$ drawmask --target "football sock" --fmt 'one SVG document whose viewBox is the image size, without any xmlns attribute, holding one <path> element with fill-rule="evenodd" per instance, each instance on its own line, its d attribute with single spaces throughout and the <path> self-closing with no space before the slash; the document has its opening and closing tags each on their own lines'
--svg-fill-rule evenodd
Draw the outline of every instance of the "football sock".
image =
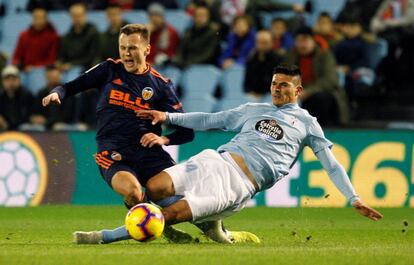
<svg viewBox="0 0 414 265">
<path fill-rule="evenodd" d="M 102 239 L 103 243 L 110 243 L 118 241 L 126 240 L 131 239 L 131 237 L 127 231 L 124 224 L 124 226 L 119 227 L 112 230 L 102 230 Z"/>
<path fill-rule="evenodd" d="M 102 230 L 102 239 L 104 243 L 110 243 L 125 240 L 131 239 L 131 237 L 128 233 L 124 224 L 124 226 L 119 227 L 112 230 Z M 166 207 L 178 201 L 184 197 L 180 195 L 175 195 L 156 202 L 156 204 L 162 207 Z"/>
<path fill-rule="evenodd" d="M 185 196 L 180 195 L 176 195 L 174 196 L 168 197 L 159 201 L 155 202 L 157 205 L 163 208 L 173 204 L 174 203 L 178 201 L 184 197 Z"/>
</svg>

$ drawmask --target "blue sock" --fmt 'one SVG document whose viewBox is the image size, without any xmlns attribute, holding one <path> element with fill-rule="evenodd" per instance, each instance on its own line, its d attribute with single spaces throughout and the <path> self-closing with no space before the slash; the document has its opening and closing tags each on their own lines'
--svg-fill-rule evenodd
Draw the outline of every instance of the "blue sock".
<svg viewBox="0 0 414 265">
<path fill-rule="evenodd" d="M 125 240 L 131 239 L 131 237 L 128 233 L 124 224 L 124 226 L 119 227 L 112 230 L 101 230 L 103 238 L 102 239 L 104 243 L 110 243 Z M 155 203 L 158 205 L 162 207 L 166 207 L 174 203 L 183 198 L 184 197 L 180 195 L 176 195 L 161 200 Z"/>
<path fill-rule="evenodd" d="M 115 230 L 102 230 L 102 234 L 103 238 L 102 239 L 104 243 L 110 243 L 118 241 L 126 240 L 131 239 L 131 237 L 127 231 L 124 224 L 124 226 L 119 227 L 114 229 Z"/>
<path fill-rule="evenodd" d="M 161 207 L 163 207 L 163 208 L 168 206 L 178 201 L 184 197 L 185 196 L 179 195 L 173 195 L 175 196 L 168 197 L 159 201 L 155 202 L 155 203 Z"/>
</svg>

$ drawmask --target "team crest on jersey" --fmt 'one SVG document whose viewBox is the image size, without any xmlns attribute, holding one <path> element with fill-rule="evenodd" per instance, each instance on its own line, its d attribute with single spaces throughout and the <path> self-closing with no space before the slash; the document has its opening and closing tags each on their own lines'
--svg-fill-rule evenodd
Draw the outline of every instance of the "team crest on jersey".
<svg viewBox="0 0 414 265">
<path fill-rule="evenodd" d="M 263 138 L 268 141 L 272 142 L 276 142 L 276 141 L 281 139 L 284 135 L 284 132 L 282 128 L 278 125 L 276 120 L 272 119 L 265 119 L 259 121 L 255 124 L 255 128 L 256 132 L 257 133 Z"/>
<path fill-rule="evenodd" d="M 145 87 L 142 91 L 142 97 L 144 100 L 148 100 L 153 96 L 154 92 L 152 88 L 150 87 Z"/>
</svg>

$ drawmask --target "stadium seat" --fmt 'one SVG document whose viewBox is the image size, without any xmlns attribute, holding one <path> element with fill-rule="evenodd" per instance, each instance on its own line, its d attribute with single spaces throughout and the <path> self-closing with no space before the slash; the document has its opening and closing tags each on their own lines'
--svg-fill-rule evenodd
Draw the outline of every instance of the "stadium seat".
<svg viewBox="0 0 414 265">
<path fill-rule="evenodd" d="M 29 0 L 7 0 L 9 1 L 5 1 L 6 7 L 6 14 L 14 14 L 24 12 L 26 11 L 27 3 L 28 5 Z"/>
<path fill-rule="evenodd" d="M 223 90 L 223 97 L 218 105 L 218 110 L 223 110 L 233 108 L 245 103 L 249 101 L 247 96 L 245 94 L 243 88 L 245 73 L 245 67 L 237 64 L 223 72 L 220 82 L 221 86 Z"/>
<path fill-rule="evenodd" d="M 243 90 L 245 74 L 245 67 L 241 65 L 237 64 L 235 64 L 230 68 L 224 71 L 221 77 L 220 83 L 223 89 L 224 98 L 229 98 L 240 95 L 244 94 Z"/>
<path fill-rule="evenodd" d="M 65 83 L 73 80 L 79 76 L 82 72 L 83 68 L 84 67 L 76 66 L 67 71 L 62 73 L 62 83 Z"/>
<path fill-rule="evenodd" d="M 387 56 L 388 52 L 388 44 L 386 40 L 378 38 L 374 43 L 373 43 L 368 46 L 366 51 L 368 55 L 369 65 L 370 69 L 375 69 L 383 58 Z"/>
<path fill-rule="evenodd" d="M 176 88 L 180 83 L 180 82 L 182 74 L 181 70 L 179 68 L 171 66 L 167 66 L 165 67 L 157 68 L 155 69 L 161 73 L 161 75 L 162 75 L 167 78 L 170 79 L 175 86 Z"/>
<path fill-rule="evenodd" d="M 170 25 L 172 25 L 177 31 L 181 36 L 189 26 L 191 22 L 191 17 L 184 12 L 185 11 L 177 10 L 168 10 L 166 13 L 166 19 Z"/>
<path fill-rule="evenodd" d="M 205 97 L 203 98 L 195 99 L 191 99 L 185 98 L 182 100 L 183 108 L 186 112 L 208 112 L 208 113 L 216 111 L 217 101 L 214 97 Z"/>
<path fill-rule="evenodd" d="M 146 23 L 148 22 L 148 18 L 146 12 L 144 11 L 125 11 L 123 14 L 123 18 L 130 23 Z"/>
<path fill-rule="evenodd" d="M 183 100 L 184 108 L 188 111 L 202 111 L 211 112 L 215 110 L 217 101 L 213 96 L 215 90 L 219 82 L 221 74 L 220 70 L 214 66 L 210 65 L 194 65 L 185 70 L 183 74 L 181 79 L 181 83 L 183 90 Z"/>
<path fill-rule="evenodd" d="M 25 88 L 26 87 L 32 94 L 33 95 L 37 95 L 40 90 L 46 86 L 45 71 L 46 70 L 42 67 L 38 67 L 40 68 L 35 68 L 30 71 L 30 72 L 22 74 L 22 82 Z"/>
<path fill-rule="evenodd" d="M 3 18 L 2 27 L 2 41 L 0 45 L 1 49 L 9 55 L 11 56 L 13 53 L 20 33 L 29 27 L 31 23 L 31 17 L 30 13 L 21 13 L 19 14 L 8 15 Z"/>
<path fill-rule="evenodd" d="M 104 11 L 88 11 L 87 16 L 89 22 L 95 25 L 100 32 L 104 32 L 106 31 L 108 26 L 108 22 L 106 18 L 106 15 Z"/>
<path fill-rule="evenodd" d="M 338 79 L 338 82 L 341 88 L 344 88 L 345 86 L 346 76 L 342 71 L 336 70 L 336 74 Z"/>
<path fill-rule="evenodd" d="M 49 19 L 57 31 L 60 36 L 61 36 L 67 33 L 69 30 L 71 26 L 71 20 L 69 15 L 68 12 L 64 11 L 52 11 L 50 12 L 49 13 Z"/>
<path fill-rule="evenodd" d="M 220 78 L 221 72 L 217 67 L 210 65 L 193 65 L 185 70 L 182 76 L 181 83 L 183 88 L 184 96 L 190 98 L 200 98 L 200 95 L 213 95 Z"/>
</svg>

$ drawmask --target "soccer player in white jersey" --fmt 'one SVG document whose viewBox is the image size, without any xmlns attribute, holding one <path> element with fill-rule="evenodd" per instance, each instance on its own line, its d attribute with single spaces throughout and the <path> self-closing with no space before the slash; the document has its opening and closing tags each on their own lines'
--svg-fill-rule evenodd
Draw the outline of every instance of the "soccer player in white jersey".
<svg viewBox="0 0 414 265">
<path fill-rule="evenodd" d="M 242 105 L 237 108 L 216 113 L 169 113 L 152 110 L 137 111 L 137 115 L 144 119 L 151 119 L 154 124 L 163 122 L 197 130 L 219 129 L 239 132 L 231 141 L 215 150 L 205 150 L 186 161 L 166 169 L 149 180 L 147 184 L 147 195 L 154 200 L 158 201 L 174 195 L 183 195 L 182 199 L 171 205 L 162 209 L 167 224 L 173 224 L 187 221 L 198 222 L 220 220 L 242 209 L 255 194 L 271 187 L 288 173 L 305 146 L 311 148 L 335 185 L 360 214 L 374 220 L 382 219 L 382 214 L 363 203 L 356 193 L 345 170 L 338 162 L 331 151 L 332 143 L 326 139 L 322 130 L 316 119 L 305 110 L 299 107 L 297 103 L 298 96 L 303 92 L 300 71 L 296 66 L 281 65 L 275 68 L 271 86 L 272 104 L 250 103 Z M 150 143 L 144 139 L 143 146 Z"/>
</svg>

